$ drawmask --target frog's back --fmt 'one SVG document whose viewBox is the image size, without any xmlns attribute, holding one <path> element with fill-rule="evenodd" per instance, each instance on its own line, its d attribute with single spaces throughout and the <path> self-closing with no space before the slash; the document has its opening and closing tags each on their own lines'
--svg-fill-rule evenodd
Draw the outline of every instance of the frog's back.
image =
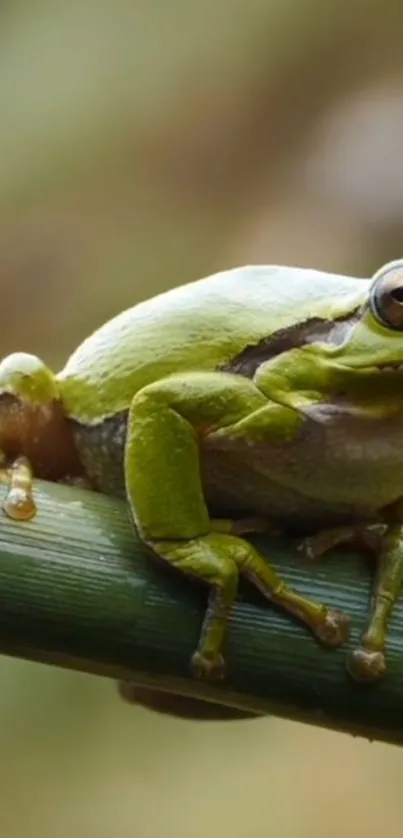
<svg viewBox="0 0 403 838">
<path fill-rule="evenodd" d="M 102 326 L 79 346 L 58 376 L 67 412 L 73 417 L 90 422 L 126 409 L 137 391 L 147 384 L 174 372 L 197 370 L 201 371 L 212 370 L 228 362 L 241 351 L 280 330 L 314 316 L 326 319 L 343 316 L 365 293 L 368 281 L 303 269 L 275 266 L 247 266 L 226 271 L 169 291 L 126 310 Z"/>
</svg>

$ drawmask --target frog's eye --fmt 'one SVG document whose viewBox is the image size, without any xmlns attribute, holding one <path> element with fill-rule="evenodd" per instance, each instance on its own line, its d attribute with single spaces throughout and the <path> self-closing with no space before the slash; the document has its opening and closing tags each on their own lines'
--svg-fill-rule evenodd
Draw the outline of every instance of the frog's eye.
<svg viewBox="0 0 403 838">
<path fill-rule="evenodd" d="M 397 264 L 392 263 L 379 271 L 375 276 L 370 295 L 370 305 L 374 315 L 382 324 L 395 330 L 403 330 L 403 262 L 399 261 Z"/>
</svg>

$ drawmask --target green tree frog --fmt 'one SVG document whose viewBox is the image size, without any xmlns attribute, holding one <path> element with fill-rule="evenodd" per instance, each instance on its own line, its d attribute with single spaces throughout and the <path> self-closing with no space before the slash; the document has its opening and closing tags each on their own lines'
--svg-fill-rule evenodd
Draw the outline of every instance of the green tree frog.
<svg viewBox="0 0 403 838">
<path fill-rule="evenodd" d="M 224 676 L 225 625 L 236 595 L 240 575 L 249 579 L 265 597 L 302 621 L 324 645 L 335 648 L 349 637 L 349 616 L 289 589 L 271 566 L 243 536 L 261 520 L 302 535 L 301 547 L 309 557 L 317 557 L 339 543 L 356 541 L 377 553 L 378 570 L 368 623 L 360 643 L 347 658 L 347 669 L 354 678 L 369 681 L 384 676 L 388 617 L 403 582 L 403 259 L 383 266 L 370 280 L 290 267 L 254 266 L 231 269 L 169 291 L 119 314 L 85 340 L 56 375 L 37 358 L 26 353 L 12 353 L 0 363 L 0 448 L 11 477 L 4 509 L 10 517 L 25 519 L 35 514 L 30 476 L 53 480 L 84 478 L 94 490 L 125 497 L 141 539 L 168 564 L 208 586 L 209 598 L 200 638 L 190 663 L 194 677 L 219 678 Z"/>
</svg>

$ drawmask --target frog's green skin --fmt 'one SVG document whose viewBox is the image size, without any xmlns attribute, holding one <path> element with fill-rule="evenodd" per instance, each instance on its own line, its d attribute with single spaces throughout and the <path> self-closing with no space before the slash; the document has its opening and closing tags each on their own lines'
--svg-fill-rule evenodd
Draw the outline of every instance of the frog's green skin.
<svg viewBox="0 0 403 838">
<path fill-rule="evenodd" d="M 215 677 L 223 674 L 222 646 L 226 619 L 236 595 L 239 573 L 249 577 L 270 601 L 275 601 L 307 623 L 321 641 L 334 647 L 348 638 L 348 618 L 287 589 L 274 571 L 242 537 L 234 520 L 256 516 L 311 535 L 304 546 L 315 555 L 342 541 L 360 538 L 383 555 L 368 630 L 349 661 L 349 672 L 359 678 L 376 678 L 385 672 L 384 650 L 387 619 L 403 579 L 403 535 L 400 502 L 403 497 L 403 369 L 403 260 L 388 264 L 371 281 L 287 267 L 244 267 L 220 273 L 139 304 L 105 324 L 73 353 L 63 370 L 55 376 L 34 356 L 15 353 L 0 363 L 0 446 L 6 458 L 26 455 L 36 476 L 59 479 L 82 474 L 92 487 L 108 494 L 125 494 L 141 536 L 166 561 L 212 587 L 200 644 L 192 660 L 194 674 Z M 331 533 L 317 532 L 331 526 Z"/>
</svg>

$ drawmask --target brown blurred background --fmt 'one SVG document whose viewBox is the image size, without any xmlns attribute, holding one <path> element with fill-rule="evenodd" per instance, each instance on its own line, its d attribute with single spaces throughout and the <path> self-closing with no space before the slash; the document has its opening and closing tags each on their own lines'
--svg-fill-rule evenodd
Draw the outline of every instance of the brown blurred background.
<svg viewBox="0 0 403 838">
<path fill-rule="evenodd" d="M 320 0 L 149 0 L 69 0 L 68 4 L 41 0 L 3 0 L 0 9 L 0 225 L 1 354 L 16 350 L 34 351 L 56 368 L 81 339 L 112 314 L 156 292 L 226 267 L 251 262 L 287 263 L 358 274 L 373 272 L 385 261 L 402 255 L 403 209 L 403 4 L 344 0 L 327 4 Z M 204 725 L 162 718 L 122 704 L 109 682 L 4 658 L 0 660 L 0 837 L 27 838 L 135 836 L 139 838 L 244 838 L 320 838 L 374 838 L 382 831 L 392 838 L 403 835 L 403 753 L 396 749 L 275 720 Z"/>
</svg>

